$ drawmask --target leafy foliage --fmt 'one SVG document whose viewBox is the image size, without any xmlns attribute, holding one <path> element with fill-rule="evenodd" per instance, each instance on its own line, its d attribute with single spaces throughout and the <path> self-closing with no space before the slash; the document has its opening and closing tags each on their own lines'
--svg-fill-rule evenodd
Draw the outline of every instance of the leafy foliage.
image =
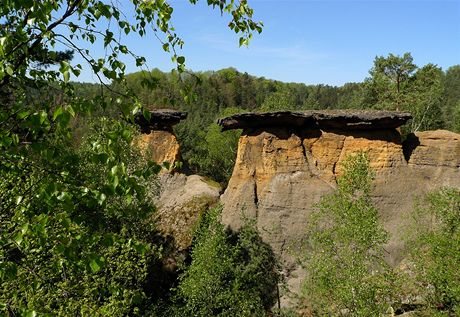
<svg viewBox="0 0 460 317">
<path fill-rule="evenodd" d="M 28 147 L 19 148 L 17 154 L 3 157 L 1 161 L 2 180 L 0 186 L 2 195 L 0 264 L 2 268 L 0 300 L 3 313 L 18 314 L 27 310 L 68 316 L 77 312 L 82 315 L 120 315 L 140 313 L 146 303 L 147 296 L 144 290 L 150 263 L 159 257 L 158 248 L 151 243 L 155 229 L 146 220 L 154 210 L 151 197 L 147 196 L 143 186 L 148 185 L 154 188 L 154 176 L 158 168 L 156 164 L 140 160 L 137 152 L 129 146 L 134 131 L 126 123 L 105 120 L 96 124 L 77 150 L 72 145 L 72 140 L 55 139 L 55 135 L 48 134 L 47 138 Z M 37 151 L 46 151 L 47 156 L 37 155 Z"/>
<path fill-rule="evenodd" d="M 220 126 L 215 123 L 211 123 L 205 130 L 193 131 L 197 134 L 192 145 L 185 144 L 192 147 L 186 150 L 183 156 L 190 167 L 201 172 L 205 176 L 207 176 L 225 185 L 228 181 L 232 173 L 235 162 L 239 137 L 241 133 L 240 129 L 222 132 Z M 245 112 L 238 108 L 226 108 L 218 117 L 222 117 L 237 113 Z M 179 134 L 185 138 L 186 136 Z M 181 132 L 184 130 L 178 130 Z"/>
<path fill-rule="evenodd" d="M 387 239 L 387 234 L 378 222 L 378 213 L 371 200 L 370 194 L 371 188 L 372 172 L 369 167 L 368 158 L 364 153 L 359 153 L 345 160 L 343 175 L 338 178 L 338 188 L 336 192 L 328 196 L 323 197 L 316 212 L 312 215 L 308 229 L 308 243 L 305 256 L 302 260 L 309 275 L 303 285 L 303 294 L 306 305 L 311 308 L 315 315 L 340 315 L 345 312 L 354 316 L 373 316 L 385 313 L 389 306 L 389 297 L 392 278 L 389 269 L 383 260 L 383 246 Z"/>
<path fill-rule="evenodd" d="M 415 262 L 415 268 L 419 285 L 419 293 L 424 295 L 428 300 L 429 306 L 435 311 L 456 315 L 460 314 L 460 277 L 458 268 L 460 267 L 460 194 L 457 189 L 446 188 L 430 193 L 419 205 L 413 213 L 414 223 L 414 231 L 410 245 L 414 246 L 411 252 L 412 258 Z"/>
<path fill-rule="evenodd" d="M 443 82 L 444 89 L 443 90 L 443 104 L 446 104 L 443 108 L 443 117 L 446 124 L 446 128 L 450 130 L 460 132 L 460 69 L 460 65 L 456 65 L 451 67 L 446 71 Z"/>
<path fill-rule="evenodd" d="M 196 233 L 192 251 L 192 262 L 180 278 L 180 282 L 177 289 L 175 314 L 179 316 L 265 316 L 268 311 L 274 303 L 278 276 L 276 269 L 276 262 L 270 248 L 262 242 L 253 223 L 247 222 L 236 236 L 229 234 L 219 220 L 221 208 L 215 208 L 205 215 Z"/>
</svg>

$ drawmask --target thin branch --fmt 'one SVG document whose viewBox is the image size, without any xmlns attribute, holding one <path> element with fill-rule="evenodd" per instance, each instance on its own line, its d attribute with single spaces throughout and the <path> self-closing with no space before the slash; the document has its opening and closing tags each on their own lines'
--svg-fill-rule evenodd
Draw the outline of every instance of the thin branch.
<svg viewBox="0 0 460 317">
<path fill-rule="evenodd" d="M 62 23 L 63 21 L 76 12 L 76 11 L 83 0 L 75 0 L 71 5 L 69 4 L 64 14 L 58 19 L 47 27 L 46 30 L 39 34 L 28 50 L 29 54 L 25 54 L 25 53 L 20 56 L 16 62 L 13 67 L 13 73 L 17 71 L 24 62 L 31 52 L 38 48 L 41 43 L 43 39 L 45 34 L 52 31 L 56 27 Z M 12 76 L 13 75 L 7 74 L 0 82 L 0 87 L 2 87 L 7 84 L 8 84 Z"/>
</svg>

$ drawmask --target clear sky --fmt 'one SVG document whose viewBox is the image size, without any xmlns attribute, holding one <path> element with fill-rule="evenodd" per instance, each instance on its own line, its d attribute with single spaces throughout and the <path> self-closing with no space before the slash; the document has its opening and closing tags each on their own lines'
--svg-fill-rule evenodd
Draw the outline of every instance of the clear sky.
<svg viewBox="0 0 460 317">
<path fill-rule="evenodd" d="M 367 76 L 376 56 L 411 52 L 415 63 L 420 66 L 431 62 L 445 69 L 460 62 L 460 1 L 418 1 L 414 0 L 386 1 L 364 0 L 357 1 L 267 0 L 247 0 L 255 11 L 255 20 L 262 20 L 265 26 L 262 33 L 255 36 L 248 48 L 238 46 L 238 36 L 227 27 L 230 18 L 208 7 L 205 0 L 194 6 L 186 0 L 173 0 L 169 2 L 174 6 L 173 21 L 176 30 L 186 42 L 181 54 L 185 55 L 187 68 L 197 71 L 216 70 L 227 67 L 234 67 L 243 72 L 276 80 L 314 84 L 320 83 L 334 85 L 361 81 Z M 147 57 L 149 67 L 167 71 L 174 67 L 168 55 L 162 51 L 155 37 L 142 38 L 130 36 L 124 40 L 135 52 Z M 138 71 L 133 63 L 127 60 L 128 72 Z M 92 81 L 87 73 L 81 80 Z"/>
</svg>

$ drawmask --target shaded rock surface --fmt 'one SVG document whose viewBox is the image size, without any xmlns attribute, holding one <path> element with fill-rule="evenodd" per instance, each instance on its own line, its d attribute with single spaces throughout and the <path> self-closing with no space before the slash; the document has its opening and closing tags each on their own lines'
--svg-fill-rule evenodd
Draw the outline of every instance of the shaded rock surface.
<svg viewBox="0 0 460 317">
<path fill-rule="evenodd" d="M 219 184 L 197 175 L 186 176 L 185 174 L 166 174 L 160 175 L 160 193 L 157 204 L 158 209 L 156 222 L 159 230 L 167 239 L 171 241 L 177 251 L 183 251 L 191 245 L 193 231 L 197 224 L 202 213 L 212 206 L 218 203 L 221 189 Z"/>
<path fill-rule="evenodd" d="M 257 227 L 264 241 L 271 245 L 284 264 L 288 286 L 294 293 L 299 291 L 300 281 L 303 276 L 302 269 L 295 263 L 295 251 L 302 240 L 306 238 L 304 234 L 310 216 L 321 197 L 333 191 L 336 186 L 336 178 L 342 172 L 342 162 L 348 155 L 358 151 L 368 152 L 371 166 L 377 174 L 373 184 L 373 199 L 380 212 L 381 220 L 385 228 L 390 234 L 390 240 L 385 248 L 388 252 L 387 261 L 392 265 L 398 265 L 406 253 L 403 238 L 416 198 L 430 191 L 443 186 L 460 187 L 460 135 L 446 131 L 433 131 L 414 133 L 402 145 L 400 133 L 395 129 L 407 115 L 392 120 L 391 113 L 373 114 L 368 117 L 361 116 L 352 122 L 380 122 L 357 129 L 354 124 L 349 127 L 341 121 L 345 116 L 339 115 L 340 120 L 323 125 L 317 123 L 313 128 L 300 123 L 300 118 L 294 114 L 294 122 L 265 126 L 259 121 L 247 114 L 231 117 L 230 121 L 219 121 L 224 127 L 231 128 L 236 127 L 244 129 L 239 141 L 236 163 L 226 191 L 220 198 L 224 205 L 222 220 L 235 230 L 241 225 L 241 214 L 256 218 Z M 264 114 L 272 120 L 275 116 L 287 114 L 278 112 L 273 114 Z M 283 297 L 282 302 L 287 303 L 288 299 Z"/>
</svg>

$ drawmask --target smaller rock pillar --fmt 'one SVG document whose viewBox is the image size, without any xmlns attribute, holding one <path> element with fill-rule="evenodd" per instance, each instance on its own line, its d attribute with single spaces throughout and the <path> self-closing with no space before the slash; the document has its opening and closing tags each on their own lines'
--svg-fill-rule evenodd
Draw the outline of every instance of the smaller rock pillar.
<svg viewBox="0 0 460 317">
<path fill-rule="evenodd" d="M 150 112 L 150 120 L 148 120 L 140 113 L 135 116 L 135 122 L 140 126 L 141 134 L 139 138 L 134 143 L 140 148 L 144 155 L 150 159 L 161 165 L 169 164 L 169 171 L 174 170 L 175 164 L 181 160 L 179 143 L 173 131 L 172 127 L 187 117 L 187 113 L 168 109 L 159 109 Z"/>
</svg>

